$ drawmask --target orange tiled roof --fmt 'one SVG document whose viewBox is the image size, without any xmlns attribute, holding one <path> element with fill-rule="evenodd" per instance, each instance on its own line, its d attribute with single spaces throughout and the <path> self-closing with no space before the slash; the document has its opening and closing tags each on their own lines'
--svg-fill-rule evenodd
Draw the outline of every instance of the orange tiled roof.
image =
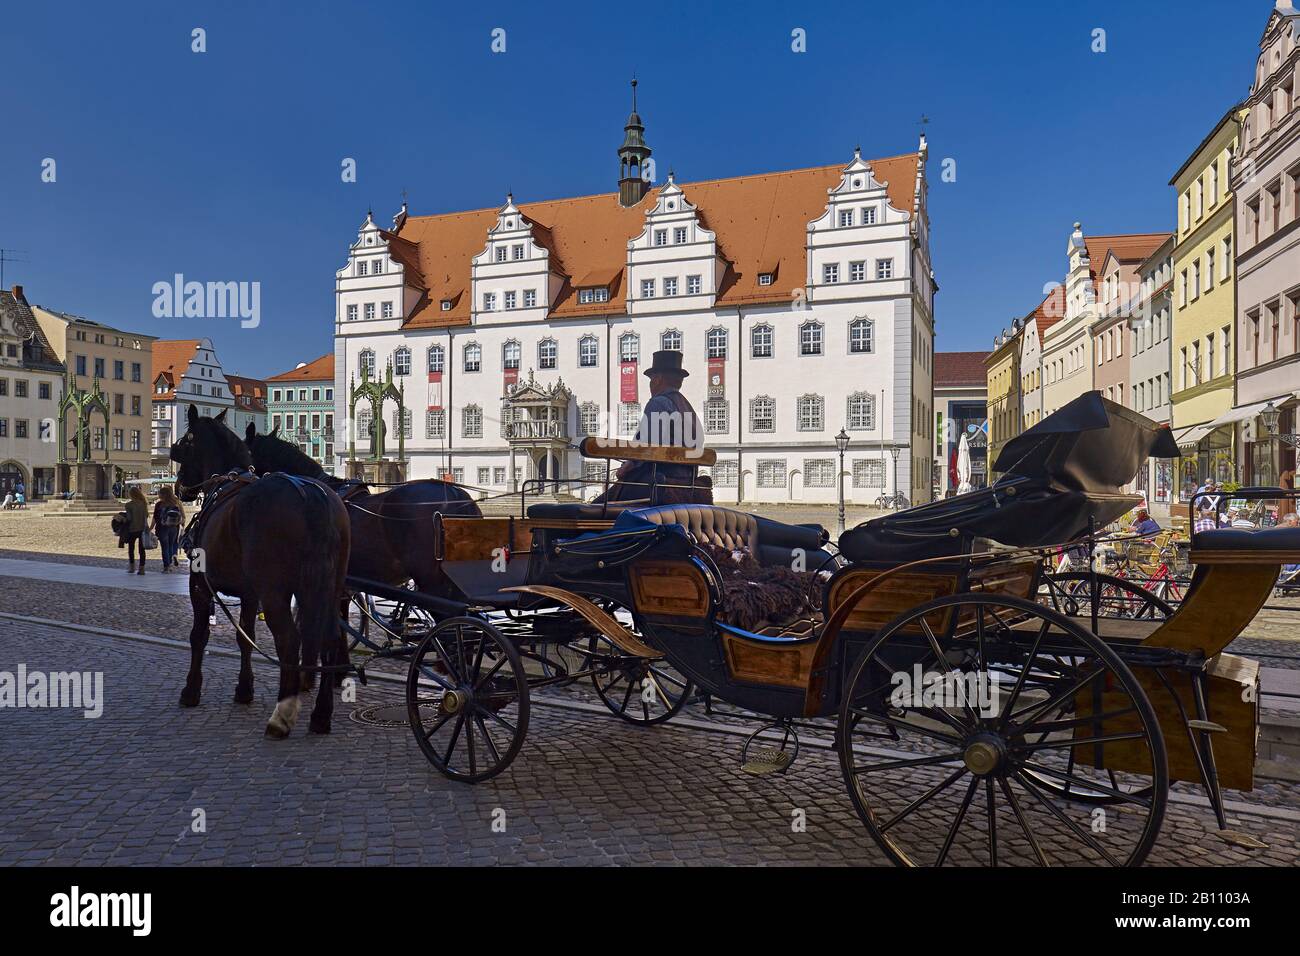
<svg viewBox="0 0 1300 956">
<path fill-rule="evenodd" d="M 268 378 L 266 382 L 333 381 L 334 375 L 334 356 L 332 352 L 316 359 L 311 362 L 288 371 Z"/>
<path fill-rule="evenodd" d="M 1144 261 L 1172 235 L 1168 232 L 1105 236 L 1085 236 L 1085 241 L 1091 265 L 1090 272 L 1096 278 L 1108 254 L 1112 252 L 1120 262 Z"/>
<path fill-rule="evenodd" d="M 266 411 L 266 385 L 263 381 L 227 373 L 225 377 L 237 406 L 257 410 Z"/>
<path fill-rule="evenodd" d="M 1064 286 L 1058 285 L 1051 290 L 1039 305 L 1030 314 L 1027 319 L 1035 322 L 1040 340 L 1047 329 L 1063 318 L 1065 314 L 1065 291 Z"/>
<path fill-rule="evenodd" d="M 790 288 L 758 285 L 758 273 L 780 267 L 791 284 L 802 284 L 806 269 L 806 224 L 825 213 L 828 190 L 839 182 L 843 164 L 797 170 L 680 184 L 687 200 L 698 207 L 700 223 L 717 234 L 718 252 L 729 263 L 716 300 L 719 306 L 789 299 Z M 627 258 L 627 242 L 644 231 L 646 211 L 654 207 L 659 188 L 655 188 L 634 207 L 621 207 L 615 193 L 521 204 L 518 209 L 534 226 L 534 237 L 552 253 L 552 263 L 566 278 L 551 314 L 560 318 L 625 312 L 626 283 L 621 275 Z M 460 326 L 470 323 L 469 285 L 472 258 L 483 250 L 499 209 L 487 209 L 407 218 L 392 249 L 418 279 L 413 284 L 428 292 L 404 324 L 414 328 Z M 914 207 L 918 153 L 869 161 L 876 179 L 885 184 L 890 205 L 911 215 Z M 608 303 L 579 304 L 576 282 L 590 276 L 613 275 Z M 443 298 L 454 301 L 448 312 L 439 307 Z"/>
<path fill-rule="evenodd" d="M 168 384 L 168 391 L 164 393 L 154 393 L 152 397 L 154 401 L 163 401 L 175 399 L 175 386 L 184 375 L 200 345 L 202 340 L 157 340 L 152 343 L 152 365 L 155 383 L 160 375 L 164 375 Z"/>
<path fill-rule="evenodd" d="M 964 352 L 934 352 L 934 387 L 983 386 L 987 384 L 986 361 L 990 353 L 982 351 L 968 351 Z"/>
</svg>

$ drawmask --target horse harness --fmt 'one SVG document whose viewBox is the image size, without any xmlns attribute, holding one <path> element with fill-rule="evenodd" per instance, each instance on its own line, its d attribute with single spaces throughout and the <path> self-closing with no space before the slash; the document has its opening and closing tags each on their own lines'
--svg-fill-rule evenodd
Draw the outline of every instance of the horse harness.
<svg viewBox="0 0 1300 956">
<path fill-rule="evenodd" d="M 276 477 L 288 480 L 302 499 L 306 502 L 308 486 L 323 494 L 329 490 L 325 485 L 313 479 L 281 472 L 274 472 L 260 477 L 250 468 L 241 471 L 235 470 L 211 477 L 199 486 L 205 498 L 203 505 L 185 528 L 181 540 L 181 545 L 190 561 L 192 574 L 196 555 L 200 552 L 203 533 L 217 510 L 235 499 L 241 491 L 260 480 Z M 324 673 L 352 672 L 357 670 L 350 660 L 338 665 L 303 666 L 298 665 L 290 667 L 262 649 L 250 634 L 246 633 L 208 577 L 206 566 L 205 561 L 199 572 L 208 591 L 238 635 L 262 656 L 281 669 L 299 672 Z"/>
</svg>

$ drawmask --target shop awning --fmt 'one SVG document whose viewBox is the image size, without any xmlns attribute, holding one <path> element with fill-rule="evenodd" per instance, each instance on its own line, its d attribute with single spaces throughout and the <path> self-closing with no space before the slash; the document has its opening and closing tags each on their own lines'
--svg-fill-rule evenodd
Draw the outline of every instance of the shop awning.
<svg viewBox="0 0 1300 956">
<path fill-rule="evenodd" d="M 1208 427 L 1212 429 L 1219 426 L 1238 423 L 1257 416 L 1270 402 L 1263 401 L 1236 406 L 1211 422 Z M 1274 404 L 1278 404 L 1290 398 L 1289 394 L 1273 399 Z"/>
<path fill-rule="evenodd" d="M 1203 423 L 1188 428 L 1178 435 L 1175 440 L 1180 449 L 1195 449 L 1199 442 L 1217 427 L 1210 423 Z"/>
</svg>

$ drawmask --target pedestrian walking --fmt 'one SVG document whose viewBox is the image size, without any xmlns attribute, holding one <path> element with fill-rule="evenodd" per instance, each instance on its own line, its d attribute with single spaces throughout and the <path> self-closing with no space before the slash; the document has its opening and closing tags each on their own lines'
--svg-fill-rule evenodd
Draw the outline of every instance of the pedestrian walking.
<svg viewBox="0 0 1300 956">
<path fill-rule="evenodd" d="M 120 548 L 124 542 L 128 550 L 128 573 L 144 574 L 145 554 L 143 535 L 149 525 L 149 511 L 147 501 L 143 492 L 139 486 L 131 486 L 126 506 L 127 522 L 125 531 L 119 543 Z M 135 547 L 139 545 L 140 557 L 138 572 L 135 567 Z"/>
<path fill-rule="evenodd" d="M 179 535 L 185 519 L 184 509 L 171 486 L 163 485 L 160 490 L 158 501 L 155 505 L 153 512 L 152 528 L 159 541 L 163 572 L 170 573 L 171 568 L 178 566 L 177 556 Z"/>
</svg>

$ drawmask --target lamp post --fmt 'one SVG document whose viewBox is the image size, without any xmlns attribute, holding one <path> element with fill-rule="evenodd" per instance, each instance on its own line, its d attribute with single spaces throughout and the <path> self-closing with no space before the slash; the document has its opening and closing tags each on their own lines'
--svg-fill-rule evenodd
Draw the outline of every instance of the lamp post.
<svg viewBox="0 0 1300 956">
<path fill-rule="evenodd" d="M 1280 410 L 1275 407 L 1271 400 L 1260 413 L 1259 416 L 1263 422 L 1270 437 L 1276 438 L 1281 442 L 1292 447 L 1300 447 L 1300 435 L 1294 434 L 1282 434 L 1277 431 L 1281 414 Z"/>
<path fill-rule="evenodd" d="M 898 446 L 893 446 L 889 449 L 893 459 L 893 485 L 894 489 L 893 498 L 893 510 L 898 510 L 899 498 L 899 494 L 897 476 L 897 468 L 898 460 L 901 450 Z"/>
<path fill-rule="evenodd" d="M 835 438 L 835 443 L 839 453 L 839 469 L 837 474 L 838 496 L 838 533 L 842 535 L 845 530 L 845 500 L 843 479 L 844 475 L 844 463 L 845 453 L 851 439 L 843 426 Z"/>
</svg>

